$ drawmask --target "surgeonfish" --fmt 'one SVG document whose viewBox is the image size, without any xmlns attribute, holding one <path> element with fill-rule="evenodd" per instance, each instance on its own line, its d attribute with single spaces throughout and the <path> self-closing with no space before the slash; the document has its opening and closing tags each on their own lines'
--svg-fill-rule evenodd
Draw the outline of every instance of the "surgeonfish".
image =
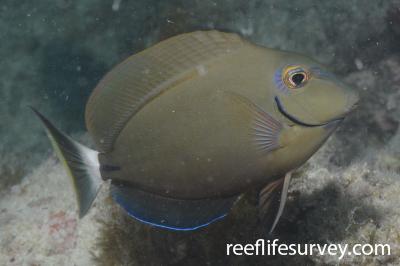
<svg viewBox="0 0 400 266">
<path fill-rule="evenodd" d="M 205 226 L 226 216 L 241 194 L 251 189 L 261 188 L 259 198 L 260 217 L 273 221 L 271 231 L 276 226 L 285 204 L 291 173 L 307 161 L 321 146 L 349 113 L 357 106 L 358 96 L 339 80 L 324 66 L 305 56 L 295 53 L 266 48 L 249 42 L 235 34 L 216 31 L 196 31 L 175 36 L 131 56 L 108 72 L 93 91 L 86 106 L 85 117 L 87 129 L 96 146 L 95 151 L 75 141 L 60 131 L 38 111 L 33 109 L 44 125 L 54 148 L 73 180 L 79 206 L 79 216 L 83 217 L 89 210 L 103 182 L 109 179 L 112 198 L 131 216 L 144 223 L 173 230 L 193 230 Z"/>
</svg>

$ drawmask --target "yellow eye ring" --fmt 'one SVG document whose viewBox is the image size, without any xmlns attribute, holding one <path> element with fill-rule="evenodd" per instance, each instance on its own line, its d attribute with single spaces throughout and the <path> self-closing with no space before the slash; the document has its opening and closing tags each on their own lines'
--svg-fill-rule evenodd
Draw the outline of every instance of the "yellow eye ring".
<svg viewBox="0 0 400 266">
<path fill-rule="evenodd" d="M 307 82 L 310 78 L 310 73 L 302 68 L 301 66 L 287 66 L 283 71 L 283 75 L 282 75 L 284 83 L 288 88 L 293 89 L 297 89 L 303 87 Z"/>
</svg>

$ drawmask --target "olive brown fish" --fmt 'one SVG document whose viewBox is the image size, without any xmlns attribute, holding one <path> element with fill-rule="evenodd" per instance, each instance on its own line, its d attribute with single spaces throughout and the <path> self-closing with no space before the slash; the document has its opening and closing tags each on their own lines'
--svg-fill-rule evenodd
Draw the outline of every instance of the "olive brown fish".
<svg viewBox="0 0 400 266">
<path fill-rule="evenodd" d="M 81 218 L 87 213 L 103 181 L 111 179 L 111 195 L 130 215 L 143 222 L 170 229 L 183 230 L 193 230 L 204 226 L 225 216 L 241 194 L 252 188 L 264 186 L 260 193 L 260 213 L 262 218 L 274 216 L 272 231 L 283 211 L 290 180 L 290 173 L 300 166 L 314 154 L 357 103 L 358 97 L 323 66 L 309 58 L 298 54 L 267 48 L 253 44 L 234 34 L 215 31 L 198 31 L 172 37 L 128 58 L 109 72 L 98 84 L 87 103 L 85 116 L 87 129 L 99 151 L 92 150 L 76 142 L 53 126 L 45 117 L 35 110 L 45 126 L 55 149 L 72 177 L 76 188 Z"/>
</svg>

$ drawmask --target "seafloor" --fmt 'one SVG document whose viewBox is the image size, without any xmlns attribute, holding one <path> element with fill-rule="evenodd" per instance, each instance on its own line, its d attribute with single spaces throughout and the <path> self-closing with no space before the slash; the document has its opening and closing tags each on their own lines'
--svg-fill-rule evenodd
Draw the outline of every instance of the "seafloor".
<svg viewBox="0 0 400 266">
<path fill-rule="evenodd" d="M 25 1 L 1 0 L 0 5 L 0 54 L 1 58 L 0 101 L 0 265 L 161 265 L 232 265 L 400 265 L 400 81 L 400 1 L 384 0 L 291 1 L 287 0 L 243 1 L 224 0 L 218 1 L 138 1 L 116 0 L 105 1 L 83 0 L 79 1 L 61 0 Z M 273 236 L 287 243 L 387 243 L 391 245 L 392 256 L 347 256 L 342 260 L 333 256 L 249 257 L 225 256 L 225 243 L 250 243 L 265 235 L 265 229 L 257 218 L 255 193 L 248 193 L 225 220 L 192 233 L 177 233 L 158 230 L 129 219 L 110 199 L 105 185 L 89 214 L 82 221 L 77 218 L 75 196 L 66 173 L 54 156 L 43 130 L 28 108 L 31 104 L 48 115 L 63 130 L 89 144 L 90 140 L 84 132 L 83 112 L 86 99 L 97 82 L 113 65 L 127 56 L 171 35 L 197 29 L 219 29 L 233 31 L 263 45 L 307 54 L 328 65 L 361 95 L 360 108 L 341 127 L 320 151 L 296 173 L 291 185 L 288 205 Z"/>
</svg>

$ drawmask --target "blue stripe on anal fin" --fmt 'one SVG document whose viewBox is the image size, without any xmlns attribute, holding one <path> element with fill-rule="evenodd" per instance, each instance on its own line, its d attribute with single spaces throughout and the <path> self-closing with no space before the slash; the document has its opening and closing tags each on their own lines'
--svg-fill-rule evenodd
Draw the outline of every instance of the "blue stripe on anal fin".
<svg viewBox="0 0 400 266">
<path fill-rule="evenodd" d="M 169 198 L 142 191 L 125 185 L 121 185 L 111 184 L 111 193 L 114 200 L 132 217 L 142 222 L 150 225 L 172 230 L 176 230 L 187 231 L 199 229 L 225 217 L 235 202 L 237 197 L 197 200 L 184 200 Z"/>
</svg>

